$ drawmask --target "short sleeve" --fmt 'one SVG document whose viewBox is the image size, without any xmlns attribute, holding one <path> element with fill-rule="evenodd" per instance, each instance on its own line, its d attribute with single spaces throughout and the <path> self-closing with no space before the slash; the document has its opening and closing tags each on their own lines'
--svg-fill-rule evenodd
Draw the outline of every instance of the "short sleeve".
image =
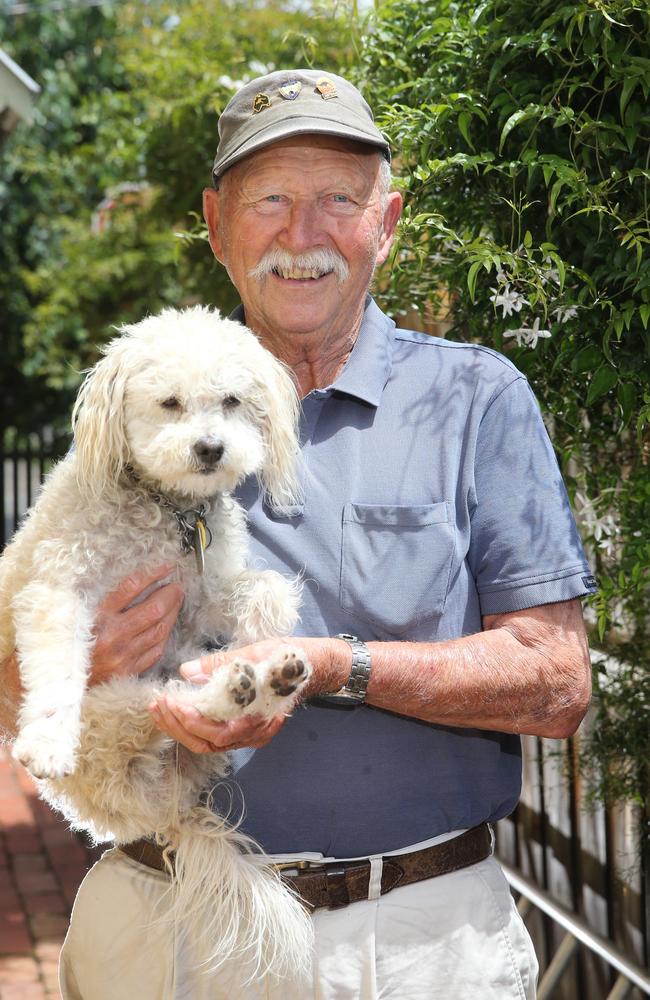
<svg viewBox="0 0 650 1000">
<path fill-rule="evenodd" d="M 587 595 L 596 591 L 597 586 L 588 565 L 556 458 L 536 400 L 525 378 L 520 377 L 511 382 L 490 401 L 478 429 L 474 467 L 474 504 L 471 515 L 471 533 L 468 562 L 476 583 L 482 614 L 498 614 Z"/>
</svg>

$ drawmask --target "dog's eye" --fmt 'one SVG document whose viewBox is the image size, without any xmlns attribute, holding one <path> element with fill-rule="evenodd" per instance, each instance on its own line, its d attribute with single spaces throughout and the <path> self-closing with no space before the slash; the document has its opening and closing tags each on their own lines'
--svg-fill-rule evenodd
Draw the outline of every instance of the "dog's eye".
<svg viewBox="0 0 650 1000">
<path fill-rule="evenodd" d="M 178 398 L 174 396 L 171 396 L 166 399 L 162 401 L 160 405 L 164 408 L 171 410 L 180 409 L 180 402 Z"/>
<path fill-rule="evenodd" d="M 230 395 L 225 397 L 223 401 L 223 405 L 224 409 L 233 409 L 240 405 L 240 401 L 236 396 Z"/>
</svg>

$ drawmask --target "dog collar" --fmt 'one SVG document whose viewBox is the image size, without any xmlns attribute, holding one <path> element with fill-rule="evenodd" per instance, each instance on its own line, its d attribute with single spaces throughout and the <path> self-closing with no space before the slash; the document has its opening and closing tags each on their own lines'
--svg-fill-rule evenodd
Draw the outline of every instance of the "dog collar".
<svg viewBox="0 0 650 1000">
<path fill-rule="evenodd" d="M 210 545 L 212 541 L 212 535 L 206 521 L 207 507 L 202 503 L 195 507 L 183 509 L 176 505 L 168 497 L 144 484 L 133 468 L 129 466 L 125 470 L 130 481 L 146 493 L 149 498 L 159 506 L 170 511 L 175 520 L 181 543 L 181 547 L 184 553 L 195 552 L 197 570 L 199 574 L 203 574 L 205 567 L 205 551 Z"/>
</svg>

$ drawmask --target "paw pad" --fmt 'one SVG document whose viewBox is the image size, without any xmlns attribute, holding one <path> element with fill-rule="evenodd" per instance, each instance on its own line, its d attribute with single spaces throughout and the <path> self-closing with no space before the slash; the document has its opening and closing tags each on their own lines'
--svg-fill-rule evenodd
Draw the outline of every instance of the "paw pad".
<svg viewBox="0 0 650 1000">
<path fill-rule="evenodd" d="M 301 682 L 305 673 L 305 662 L 293 653 L 285 653 L 282 658 L 282 665 L 273 669 L 270 674 L 269 684 L 274 693 L 279 696 L 286 697 L 294 693 Z"/>
<path fill-rule="evenodd" d="M 304 663 L 300 660 L 296 660 L 292 663 L 286 664 L 282 669 L 282 674 L 284 677 L 293 679 L 301 675 L 304 671 Z"/>
<path fill-rule="evenodd" d="M 255 679 L 255 673 L 253 667 L 248 663 L 241 661 L 235 661 L 232 666 L 232 670 L 231 683 L 229 687 L 230 692 L 236 704 L 244 707 L 248 705 L 256 698 Z"/>
</svg>

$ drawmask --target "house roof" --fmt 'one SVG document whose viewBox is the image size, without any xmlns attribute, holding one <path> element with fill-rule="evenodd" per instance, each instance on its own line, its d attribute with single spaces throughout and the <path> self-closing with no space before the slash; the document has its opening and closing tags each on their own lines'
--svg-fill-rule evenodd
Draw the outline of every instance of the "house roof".
<svg viewBox="0 0 650 1000">
<path fill-rule="evenodd" d="M 40 92 L 41 88 L 7 53 L 0 49 L 0 117 L 3 131 L 10 131 L 18 119 L 30 120 L 33 104 L 36 97 Z"/>
</svg>

